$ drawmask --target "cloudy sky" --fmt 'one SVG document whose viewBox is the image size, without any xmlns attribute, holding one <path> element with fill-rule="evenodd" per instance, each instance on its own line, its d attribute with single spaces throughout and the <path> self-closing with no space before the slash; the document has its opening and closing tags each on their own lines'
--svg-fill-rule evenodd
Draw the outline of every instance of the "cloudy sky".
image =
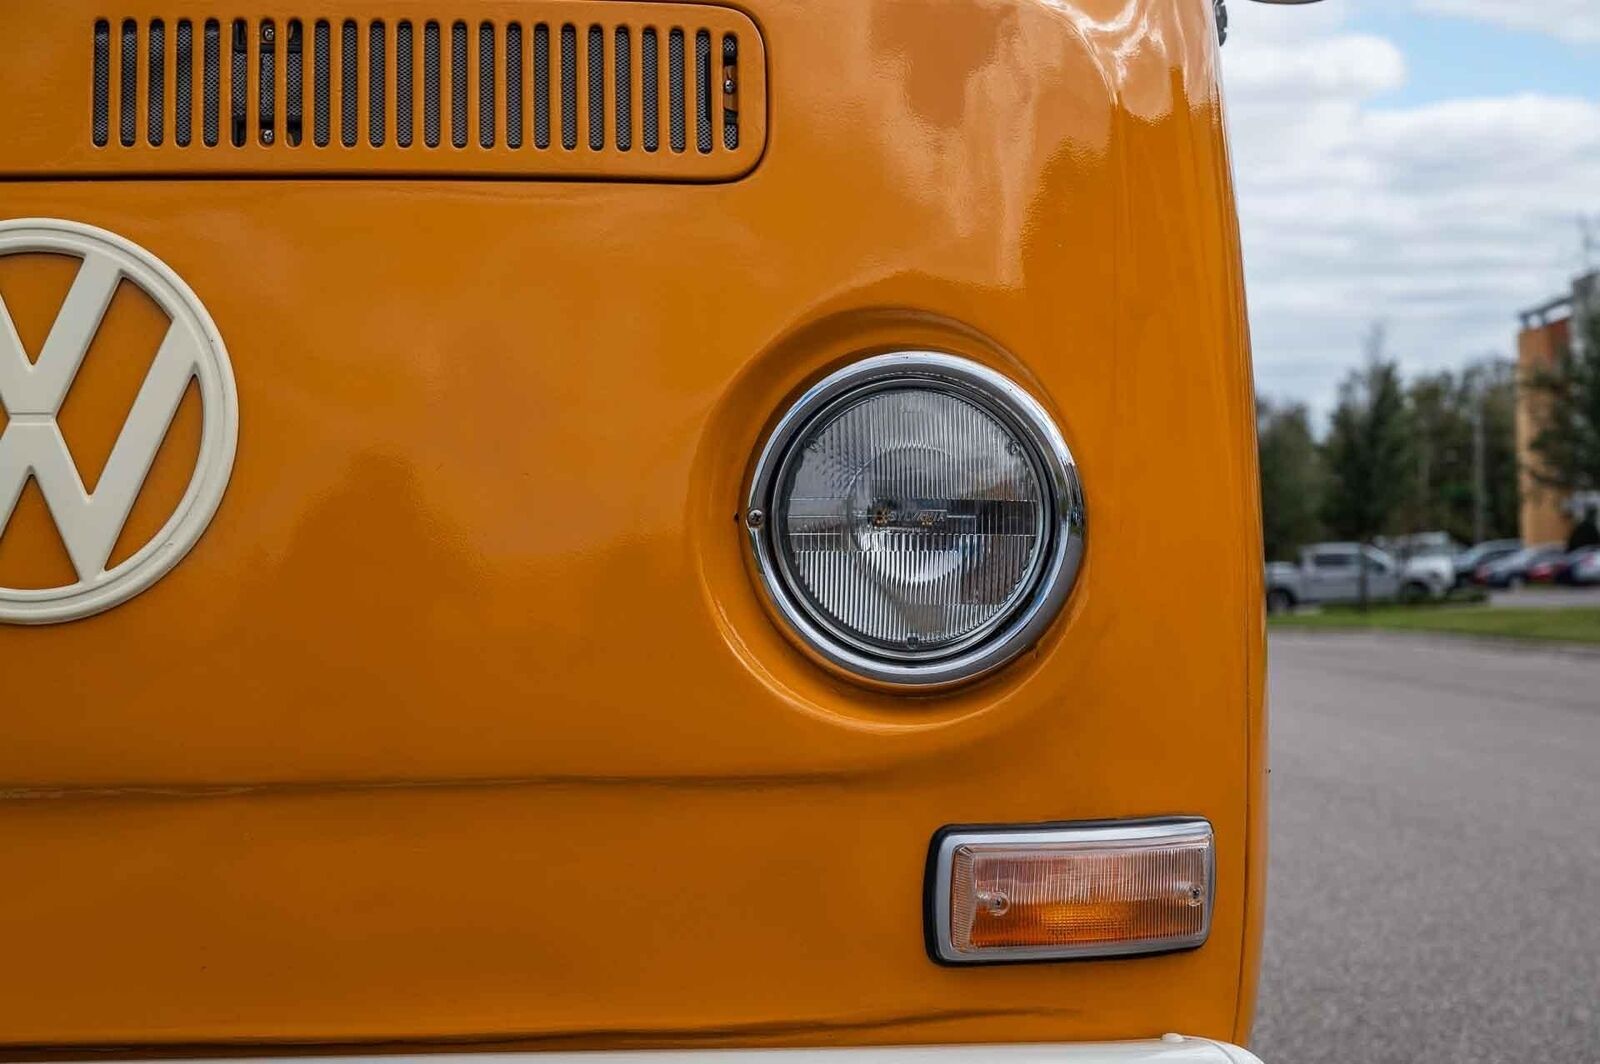
<svg viewBox="0 0 1600 1064">
<path fill-rule="evenodd" d="M 1306 401 L 1321 415 L 1333 404 L 1340 377 L 1361 358 L 1363 338 L 1374 320 L 1385 323 L 1390 350 L 1408 374 L 1513 351 L 1517 312 L 1563 291 L 1585 260 L 1578 218 L 1588 216 L 1596 241 L 1589 258 L 1600 267 L 1600 0 L 1328 0 L 1311 6 L 1275 7 L 1244 0 L 1228 0 L 1232 26 L 1223 56 L 1249 288 L 1258 391 L 1264 396 Z"/>
</svg>

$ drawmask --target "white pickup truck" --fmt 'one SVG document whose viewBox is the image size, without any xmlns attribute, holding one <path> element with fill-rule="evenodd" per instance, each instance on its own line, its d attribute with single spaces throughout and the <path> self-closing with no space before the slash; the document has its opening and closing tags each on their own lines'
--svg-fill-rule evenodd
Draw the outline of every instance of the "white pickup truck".
<svg viewBox="0 0 1600 1064">
<path fill-rule="evenodd" d="M 1351 543 L 1322 543 L 1301 549 L 1299 563 L 1277 562 L 1266 566 L 1266 601 L 1269 612 L 1280 612 L 1305 604 L 1357 603 L 1361 596 L 1361 570 L 1357 558 L 1365 557 L 1368 600 L 1391 600 L 1412 601 L 1443 598 L 1454 584 L 1454 570 L 1448 557 L 1421 554 L 1403 563 L 1378 548 Z"/>
</svg>

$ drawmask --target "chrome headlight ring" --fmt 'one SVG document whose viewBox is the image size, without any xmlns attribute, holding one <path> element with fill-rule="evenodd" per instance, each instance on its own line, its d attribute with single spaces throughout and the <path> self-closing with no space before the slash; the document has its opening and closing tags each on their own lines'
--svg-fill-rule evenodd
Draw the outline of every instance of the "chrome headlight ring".
<svg viewBox="0 0 1600 1064">
<path fill-rule="evenodd" d="M 887 685 L 917 688 L 938 687 L 981 676 L 1005 664 L 1035 643 L 1062 608 L 1076 579 L 1084 547 L 1085 513 L 1075 462 L 1054 420 L 1030 394 L 1005 376 L 971 360 L 936 352 L 906 351 L 869 357 L 832 373 L 807 390 L 779 420 L 758 455 L 745 507 L 745 521 L 760 582 L 777 612 L 803 642 L 831 666 L 848 675 Z M 944 393 L 973 405 L 1003 426 L 1024 448 L 1045 494 L 1038 561 L 1003 613 L 964 638 L 932 650 L 894 649 L 851 636 L 799 591 L 779 541 L 780 492 L 791 475 L 799 441 L 842 410 L 880 392 L 896 389 Z"/>
</svg>

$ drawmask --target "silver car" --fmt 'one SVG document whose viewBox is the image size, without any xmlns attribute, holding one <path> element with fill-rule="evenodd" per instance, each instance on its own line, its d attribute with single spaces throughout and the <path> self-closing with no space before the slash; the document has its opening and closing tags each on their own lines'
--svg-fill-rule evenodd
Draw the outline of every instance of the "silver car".
<svg viewBox="0 0 1600 1064">
<path fill-rule="evenodd" d="M 1400 597 L 1405 586 L 1402 566 L 1391 556 L 1378 548 L 1351 543 L 1325 543 L 1303 548 L 1299 563 L 1272 563 L 1266 568 L 1267 606 L 1270 612 L 1281 612 L 1299 605 L 1354 603 L 1360 601 L 1362 576 L 1358 558 L 1365 557 L 1367 593 L 1369 600 L 1392 600 Z M 1431 589 L 1421 582 L 1414 590 L 1419 595 L 1431 594 Z"/>
</svg>

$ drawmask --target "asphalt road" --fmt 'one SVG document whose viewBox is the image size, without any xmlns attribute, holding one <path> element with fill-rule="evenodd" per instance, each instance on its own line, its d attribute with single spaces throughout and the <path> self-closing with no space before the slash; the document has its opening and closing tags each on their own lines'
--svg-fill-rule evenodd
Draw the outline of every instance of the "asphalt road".
<svg viewBox="0 0 1600 1064">
<path fill-rule="evenodd" d="M 1469 1062 L 1600 1062 L 1600 654 L 1518 649 L 1387 634 L 1280 634 L 1270 646 L 1272 845 L 1265 961 L 1255 1047 L 1267 1064 L 1465 1064 Z"/>
</svg>

